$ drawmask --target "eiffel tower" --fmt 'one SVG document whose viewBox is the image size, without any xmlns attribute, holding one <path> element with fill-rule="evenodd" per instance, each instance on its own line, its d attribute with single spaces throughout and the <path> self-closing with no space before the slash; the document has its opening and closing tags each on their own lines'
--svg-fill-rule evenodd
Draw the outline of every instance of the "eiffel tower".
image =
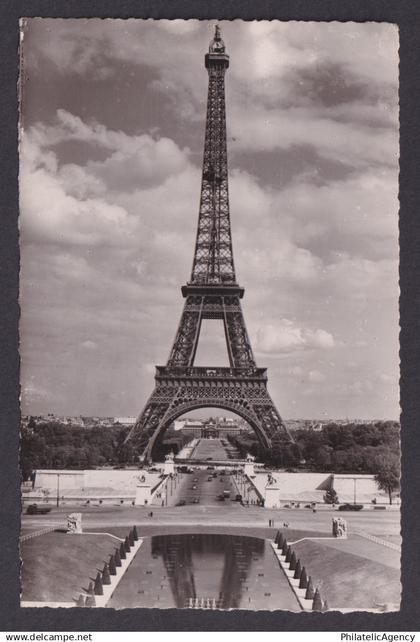
<svg viewBox="0 0 420 642">
<path fill-rule="evenodd" d="M 240 302 L 245 290 L 237 284 L 233 257 L 229 206 L 225 106 L 225 73 L 229 66 L 229 57 L 226 53 L 219 26 L 216 24 L 214 37 L 205 56 L 205 65 L 209 77 L 207 111 L 199 217 L 191 279 L 181 289 L 185 304 L 170 355 L 166 366 L 156 366 L 155 389 L 125 441 L 131 440 L 141 459 L 148 461 L 152 459 L 153 448 L 158 439 L 176 418 L 190 411 L 205 407 L 218 407 L 238 414 L 252 427 L 264 449 L 270 449 L 273 440 L 295 444 L 267 390 L 266 369 L 257 367 L 246 328 Z M 223 321 L 230 367 L 195 367 L 194 363 L 203 319 L 219 319 Z"/>
</svg>

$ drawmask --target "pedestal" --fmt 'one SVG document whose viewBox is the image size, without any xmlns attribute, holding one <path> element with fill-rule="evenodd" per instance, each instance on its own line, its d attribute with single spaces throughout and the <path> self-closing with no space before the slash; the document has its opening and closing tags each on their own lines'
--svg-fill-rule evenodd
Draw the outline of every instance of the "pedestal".
<svg viewBox="0 0 420 642">
<path fill-rule="evenodd" d="M 174 460 L 166 460 L 164 464 L 163 474 L 166 475 L 170 475 L 175 473 L 175 464 Z"/>
<path fill-rule="evenodd" d="M 280 490 L 278 486 L 274 484 L 270 484 L 265 487 L 264 506 L 266 508 L 280 508 L 280 501 L 279 492 Z"/>
<path fill-rule="evenodd" d="M 67 516 L 67 534 L 82 534 L 82 513 L 73 513 Z"/>
<path fill-rule="evenodd" d="M 255 475 L 254 467 L 254 463 L 252 462 L 246 462 L 244 466 L 244 474 L 249 477 L 254 477 Z"/>
<path fill-rule="evenodd" d="M 336 517 L 338 518 L 332 518 L 332 533 L 334 537 L 339 538 L 346 539 L 347 537 L 347 525 L 346 521 L 342 518 L 340 517 Z"/>
<path fill-rule="evenodd" d="M 136 489 L 135 505 L 148 505 L 151 500 L 151 485 L 146 483 L 142 484 L 137 484 Z"/>
</svg>

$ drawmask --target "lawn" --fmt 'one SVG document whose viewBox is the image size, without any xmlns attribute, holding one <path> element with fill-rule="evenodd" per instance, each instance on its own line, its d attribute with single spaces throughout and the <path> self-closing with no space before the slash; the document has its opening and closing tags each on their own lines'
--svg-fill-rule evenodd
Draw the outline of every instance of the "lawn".
<svg viewBox="0 0 420 642">
<path fill-rule="evenodd" d="M 76 598 L 83 589 L 87 589 L 90 581 L 95 579 L 98 570 L 102 570 L 105 562 L 109 561 L 110 556 L 118 544 L 117 540 L 105 535 L 68 535 L 63 532 L 54 531 L 47 534 L 24 541 L 21 545 L 22 568 L 21 575 L 22 594 L 21 599 L 25 601 L 40 601 L 69 602 Z M 129 531 L 126 527 L 124 535 Z"/>
<path fill-rule="evenodd" d="M 351 608 L 361 610 L 371 608 L 380 608 L 386 605 L 398 606 L 400 599 L 400 571 L 394 559 L 396 552 L 353 535 L 347 540 L 343 540 L 342 547 L 338 539 L 331 545 L 327 542 L 307 540 L 297 543 L 293 548 L 308 572 L 312 577 L 314 584 L 319 586 L 323 597 L 327 599 L 330 608 Z"/>
</svg>

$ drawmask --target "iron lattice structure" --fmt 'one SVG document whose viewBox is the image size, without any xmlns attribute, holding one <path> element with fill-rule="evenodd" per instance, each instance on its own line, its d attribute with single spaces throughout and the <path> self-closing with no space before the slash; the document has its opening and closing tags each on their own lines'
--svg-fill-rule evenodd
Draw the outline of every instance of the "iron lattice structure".
<svg viewBox="0 0 420 642">
<path fill-rule="evenodd" d="M 156 440 L 176 418 L 194 409 L 213 406 L 232 411 L 250 423 L 264 449 L 270 449 L 274 437 L 289 443 L 293 441 L 267 390 L 266 369 L 257 367 L 246 328 L 240 301 L 245 290 L 237 284 L 233 256 L 229 206 L 225 103 L 225 73 L 230 63 L 217 25 L 214 38 L 205 57 L 205 64 L 209 77 L 207 112 L 199 216 L 191 279 L 181 290 L 186 301 L 167 365 L 156 367 L 155 388 L 126 440 L 131 440 L 142 458 L 150 461 Z M 230 367 L 193 367 L 203 319 L 219 319 L 223 321 Z"/>
</svg>

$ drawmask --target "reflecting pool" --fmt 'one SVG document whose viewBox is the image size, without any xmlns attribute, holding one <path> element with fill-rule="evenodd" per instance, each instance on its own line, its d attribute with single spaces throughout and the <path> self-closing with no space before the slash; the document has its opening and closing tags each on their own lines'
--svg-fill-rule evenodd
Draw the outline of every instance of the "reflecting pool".
<svg viewBox="0 0 420 642">
<path fill-rule="evenodd" d="M 300 607 L 280 567 L 269 542 L 263 539 L 236 535 L 208 534 L 184 534 L 178 535 L 153 536 L 145 539 L 135 558 L 122 579 L 107 606 L 115 608 L 146 607 L 172 608 L 241 609 L 283 609 L 299 611 Z"/>
</svg>

